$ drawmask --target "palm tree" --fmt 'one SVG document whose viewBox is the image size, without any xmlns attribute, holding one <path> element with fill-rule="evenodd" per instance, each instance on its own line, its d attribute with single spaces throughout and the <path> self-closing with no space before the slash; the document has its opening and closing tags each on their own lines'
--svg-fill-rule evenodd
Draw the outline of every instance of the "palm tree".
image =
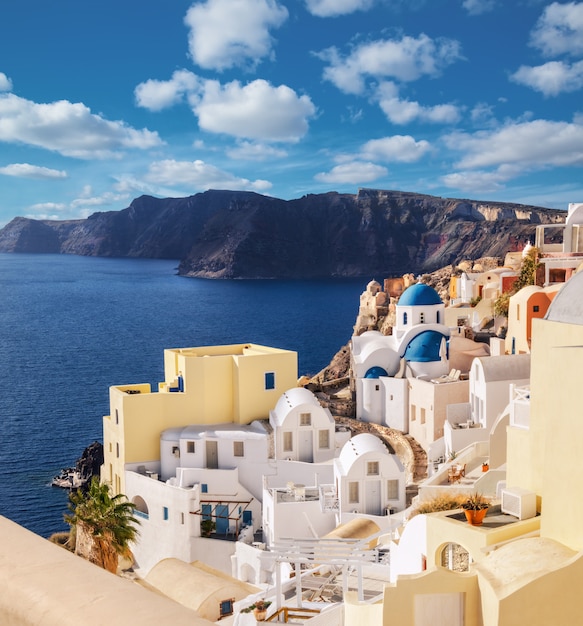
<svg viewBox="0 0 583 626">
<path fill-rule="evenodd" d="M 75 536 L 75 553 L 84 556 L 90 561 L 113 573 L 117 571 L 119 556 L 131 557 L 129 544 L 137 538 L 139 520 L 134 517 L 135 505 L 127 500 L 123 494 L 118 494 L 112 497 L 107 484 L 100 484 L 99 479 L 94 476 L 87 491 L 78 490 L 70 494 L 68 507 L 71 513 L 65 516 L 65 520 L 71 527 L 71 531 Z"/>
</svg>

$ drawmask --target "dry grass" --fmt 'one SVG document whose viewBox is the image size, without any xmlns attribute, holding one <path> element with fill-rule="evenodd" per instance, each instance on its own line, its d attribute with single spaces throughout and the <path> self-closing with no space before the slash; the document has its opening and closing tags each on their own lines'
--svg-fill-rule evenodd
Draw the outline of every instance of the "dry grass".
<svg viewBox="0 0 583 626">
<path fill-rule="evenodd" d="M 463 503 L 467 502 L 467 495 L 461 494 L 442 494 L 421 502 L 410 512 L 409 519 L 417 515 L 442 511 L 453 510 L 461 508 Z"/>
<path fill-rule="evenodd" d="M 50 537 L 49 535 L 48 541 L 56 544 L 70 551 L 74 552 L 74 546 L 75 542 L 73 537 L 72 539 L 70 532 L 65 531 L 61 532 L 53 533 Z"/>
</svg>

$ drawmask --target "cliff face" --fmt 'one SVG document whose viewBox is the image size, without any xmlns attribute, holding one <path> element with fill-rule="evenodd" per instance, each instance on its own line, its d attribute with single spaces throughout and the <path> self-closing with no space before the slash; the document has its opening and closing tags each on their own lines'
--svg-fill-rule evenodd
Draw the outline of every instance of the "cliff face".
<svg viewBox="0 0 583 626">
<path fill-rule="evenodd" d="M 84 220 L 56 222 L 16 218 L 0 231 L 0 252 L 59 253 L 102 256 L 180 259 L 179 274 L 209 278 L 295 278 L 385 276 L 425 272 L 468 258 L 488 256 L 503 257 L 507 251 L 517 249 L 533 238 L 536 224 L 563 222 L 567 212 L 522 205 L 441 198 L 412 193 L 363 189 L 357 195 L 332 193 L 305 196 L 299 199 L 286 201 L 249 192 L 210 191 L 186 198 L 160 199 L 144 196 L 134 200 L 128 208 L 118 212 L 97 213 Z"/>
</svg>

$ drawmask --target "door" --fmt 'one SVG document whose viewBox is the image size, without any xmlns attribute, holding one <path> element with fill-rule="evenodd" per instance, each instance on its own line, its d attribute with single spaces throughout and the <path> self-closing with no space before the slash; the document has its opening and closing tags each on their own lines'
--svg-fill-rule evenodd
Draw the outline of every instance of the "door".
<svg viewBox="0 0 583 626">
<path fill-rule="evenodd" d="M 229 513 L 229 509 L 228 505 L 217 505 L 215 510 L 216 518 L 216 534 L 226 534 L 229 528 L 229 521 L 228 517 Z"/>
<path fill-rule="evenodd" d="M 299 461 L 313 463 L 313 431 L 310 429 L 304 429 L 299 431 L 298 435 L 299 451 Z"/>
<path fill-rule="evenodd" d="M 211 469 L 218 469 L 218 452 L 217 441 L 206 441 L 206 468 Z"/>
<path fill-rule="evenodd" d="M 381 500 L 381 480 L 366 480 L 366 489 L 365 504 L 366 514 L 373 515 L 382 515 Z"/>
</svg>

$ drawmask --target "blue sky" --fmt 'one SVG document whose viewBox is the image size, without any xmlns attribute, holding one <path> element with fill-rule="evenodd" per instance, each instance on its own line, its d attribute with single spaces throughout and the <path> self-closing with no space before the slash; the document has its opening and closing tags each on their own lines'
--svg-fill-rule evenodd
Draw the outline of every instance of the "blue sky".
<svg viewBox="0 0 583 626">
<path fill-rule="evenodd" d="M 524 203 L 566 209 L 569 202 L 583 202 L 583 2 L 550 3 L 537 0 L 160 0 L 29 0 L 0 7 L 0 226 L 18 214 L 41 219 L 72 219 L 100 211 L 123 209 L 138 195 L 187 196 L 210 188 L 250 190 L 287 199 L 333 190 L 355 194 L 360 187 L 400 190 L 443 196 Z"/>
</svg>

